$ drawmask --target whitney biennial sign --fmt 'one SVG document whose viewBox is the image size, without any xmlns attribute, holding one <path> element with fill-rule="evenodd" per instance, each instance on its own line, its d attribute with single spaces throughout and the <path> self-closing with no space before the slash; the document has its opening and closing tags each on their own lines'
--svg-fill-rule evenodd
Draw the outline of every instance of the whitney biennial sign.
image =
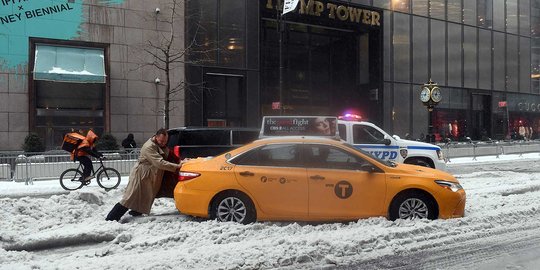
<svg viewBox="0 0 540 270">
<path fill-rule="evenodd" d="M 16 11 L 10 14 L 4 15 L 0 15 L 0 22 L 2 25 L 6 24 L 13 23 L 27 19 L 30 19 L 50 15 L 71 10 L 73 9 L 68 0 L 67 2 L 53 5 L 50 5 L 38 8 L 28 8 L 28 5 L 24 5 L 32 0 L 4 0 L 0 0 L 2 5 L 1 8 L 4 10 L 11 10 Z M 40 1 L 38 0 L 33 0 L 34 1 Z"/>
</svg>

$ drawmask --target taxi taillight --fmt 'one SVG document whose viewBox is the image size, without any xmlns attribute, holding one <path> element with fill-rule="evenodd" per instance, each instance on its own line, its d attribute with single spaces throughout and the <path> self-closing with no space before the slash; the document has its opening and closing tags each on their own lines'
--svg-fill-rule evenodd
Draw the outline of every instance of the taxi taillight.
<svg viewBox="0 0 540 270">
<path fill-rule="evenodd" d="M 185 181 L 193 179 L 200 176 L 200 174 L 199 173 L 195 173 L 191 172 L 180 171 L 178 174 L 178 181 Z"/>
</svg>

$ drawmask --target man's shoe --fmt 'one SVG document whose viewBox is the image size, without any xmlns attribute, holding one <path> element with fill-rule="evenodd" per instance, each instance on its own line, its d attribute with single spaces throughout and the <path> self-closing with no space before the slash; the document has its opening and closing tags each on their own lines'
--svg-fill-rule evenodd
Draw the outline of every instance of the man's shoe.
<svg viewBox="0 0 540 270">
<path fill-rule="evenodd" d="M 136 217 L 136 216 L 140 216 L 143 214 L 139 212 L 134 210 L 132 210 L 128 212 L 130 215 Z"/>
</svg>

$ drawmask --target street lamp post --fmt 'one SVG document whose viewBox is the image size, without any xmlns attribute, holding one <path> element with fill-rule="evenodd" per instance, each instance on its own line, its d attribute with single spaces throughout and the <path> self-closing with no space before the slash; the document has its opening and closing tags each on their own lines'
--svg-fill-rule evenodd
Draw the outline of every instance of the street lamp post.
<svg viewBox="0 0 540 270">
<path fill-rule="evenodd" d="M 442 100 L 442 94 L 438 84 L 434 82 L 430 79 L 429 81 L 422 86 L 420 94 L 420 99 L 427 108 L 428 110 L 428 133 L 426 141 L 429 142 L 435 142 L 434 134 L 433 129 L 433 110 L 436 105 Z"/>
</svg>

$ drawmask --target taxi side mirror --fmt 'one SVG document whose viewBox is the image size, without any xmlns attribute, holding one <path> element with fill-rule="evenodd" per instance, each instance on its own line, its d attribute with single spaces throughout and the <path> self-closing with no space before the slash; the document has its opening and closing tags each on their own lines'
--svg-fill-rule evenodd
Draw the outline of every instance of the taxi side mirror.
<svg viewBox="0 0 540 270">
<path fill-rule="evenodd" d="M 367 164 L 362 164 L 360 168 L 363 171 L 365 171 L 369 173 L 373 173 L 378 171 L 378 169 L 374 166 L 372 164 L 366 163 Z"/>
</svg>

